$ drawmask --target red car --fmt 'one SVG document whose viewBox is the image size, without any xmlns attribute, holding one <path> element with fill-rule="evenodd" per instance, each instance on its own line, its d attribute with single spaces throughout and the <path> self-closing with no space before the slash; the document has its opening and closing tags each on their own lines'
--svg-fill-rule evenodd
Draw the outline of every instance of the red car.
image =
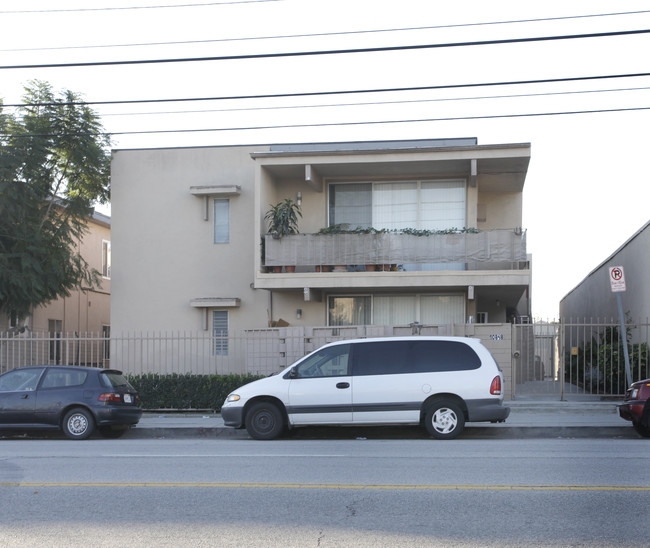
<svg viewBox="0 0 650 548">
<path fill-rule="evenodd" d="M 619 414 L 623 419 L 632 421 L 634 428 L 641 436 L 650 437 L 650 379 L 646 379 L 632 384 L 625 394 L 624 403 L 618 406 Z"/>
</svg>

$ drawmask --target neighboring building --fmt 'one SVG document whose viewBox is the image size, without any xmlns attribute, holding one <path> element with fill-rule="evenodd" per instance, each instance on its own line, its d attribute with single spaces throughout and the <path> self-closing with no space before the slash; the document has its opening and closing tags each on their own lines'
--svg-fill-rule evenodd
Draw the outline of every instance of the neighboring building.
<svg viewBox="0 0 650 548">
<path fill-rule="evenodd" d="M 609 276 L 609 267 L 623 266 L 626 285 L 626 291 L 621 294 L 623 310 L 632 322 L 647 323 L 650 309 L 650 284 L 648 284 L 648 272 L 650 272 L 650 220 L 609 257 L 588 274 L 585 279 L 567 294 L 560 302 L 560 316 L 564 321 L 587 322 L 619 322 L 616 294 L 612 292 Z"/>
<path fill-rule="evenodd" d="M 531 269 L 522 226 L 522 193 L 530 158 L 530 144 L 478 145 L 476 139 L 437 140 L 126 150 L 112 152 L 112 220 L 116 270 L 112 280 L 112 329 L 114 335 L 174 330 L 203 331 L 217 335 L 235 331 L 266 328 L 270 325 L 314 326 L 496 323 L 526 321 L 531 311 Z M 301 201 L 303 217 L 299 221 L 300 235 L 275 240 L 268 235 L 264 217 L 270 205 L 288 199 Z M 373 229 L 434 231 L 469 228 L 462 234 L 416 236 L 396 233 L 315 235 L 320 229 L 341 223 Z M 296 272 L 272 273 L 269 267 L 294 264 Z"/>
<path fill-rule="evenodd" d="M 100 273 L 100 286 L 95 288 L 83 287 L 72 291 L 68 297 L 62 297 L 33 310 L 29 317 L 16 321 L 0 313 L 0 370 L 13 366 L 40 363 L 84 364 L 93 365 L 105 363 L 108 356 L 108 347 L 102 339 L 110 336 L 111 256 L 111 217 L 95 212 L 87 221 L 87 231 L 82 240 L 75 244 L 79 252 L 89 265 Z M 44 349 L 34 343 L 27 351 L 23 341 L 33 337 L 43 338 Z M 78 343 L 76 338 L 94 337 L 97 341 Z"/>
</svg>

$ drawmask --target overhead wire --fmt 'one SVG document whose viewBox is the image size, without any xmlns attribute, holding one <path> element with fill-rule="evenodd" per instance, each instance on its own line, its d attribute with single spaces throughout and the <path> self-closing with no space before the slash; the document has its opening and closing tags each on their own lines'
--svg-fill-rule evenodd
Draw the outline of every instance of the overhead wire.
<svg viewBox="0 0 650 548">
<path fill-rule="evenodd" d="M 49 13 L 93 12 L 110 11 L 140 10 L 145 9 L 160 9 L 198 7 L 211 7 L 223 5 L 251 4 L 258 3 L 281 2 L 286 0 L 225 0 L 220 2 L 181 4 L 162 5 L 140 6 L 120 6 L 93 8 L 68 8 L 29 10 L 1 10 L 0 14 L 26 14 Z"/>
<path fill-rule="evenodd" d="M 412 27 L 331 32 L 299 34 L 239 37 L 201 40 L 132 43 L 124 44 L 109 44 L 74 46 L 45 47 L 13 48 L 0 49 L 0 51 L 7 52 L 42 51 L 54 51 L 70 49 L 90 49 L 180 45 L 219 43 L 246 41 L 287 39 L 351 35 L 434 30 L 483 26 L 504 25 L 537 22 L 545 22 L 565 20 L 645 14 L 650 13 L 649 9 L 629 12 L 615 12 L 611 13 L 542 18 L 481 22 Z"/>
<path fill-rule="evenodd" d="M 410 99 L 386 101 L 380 101 L 345 103 L 329 103 L 298 105 L 264 106 L 260 107 L 241 107 L 218 109 L 209 109 L 173 111 L 126 112 L 122 113 L 102 113 L 101 117 L 126 116 L 140 116 L 186 114 L 199 114 L 215 112 L 244 112 L 278 110 L 287 110 L 321 108 L 332 108 L 366 106 L 374 106 L 408 104 L 440 102 L 468 101 L 481 100 L 506 99 L 571 95 L 624 92 L 633 91 L 645 91 L 650 90 L 650 86 L 646 87 L 618 88 L 587 90 L 517 94 L 477 96 L 450 97 L 427 99 Z"/>
<path fill-rule="evenodd" d="M 146 59 L 134 60 L 0 66 L 0 69 L 51 68 L 123 65 L 255 59 L 396 51 L 439 48 L 479 46 L 590 38 L 598 38 L 646 34 L 650 33 L 650 28 L 608 32 L 459 42 L 329 50 L 286 52 L 186 58 Z M 650 73 L 625 74 L 499 82 L 490 82 L 393 88 L 342 90 L 295 93 L 209 97 L 84 102 L 59 104 L 109 105 L 114 104 L 138 104 L 172 102 L 259 99 L 371 93 L 378 93 L 514 85 L 583 81 L 616 78 L 625 78 L 650 76 Z M 105 135 L 129 135 L 159 133 L 177 133 L 266 129 L 405 123 L 521 117 L 526 116 L 549 116 L 646 110 L 650 107 L 625 108 L 558 112 L 453 117 L 445 118 L 426 118 L 414 120 L 393 120 L 354 122 L 334 122 L 322 124 L 292 124 L 288 125 L 198 129 L 147 130 L 124 132 L 106 132 Z M 389 104 L 420 102 L 509 98 L 519 97 L 640 90 L 649 88 L 628 88 L 609 90 L 592 90 L 476 97 L 428 99 L 341 104 L 305 105 L 222 109 L 216 111 L 264 110 L 286 108 L 311 108 Z M 471 26 L 536 21 L 650 13 L 650 11 L 639 11 L 514 21 L 478 23 L 432 27 L 416 27 L 405 29 L 390 29 L 317 34 L 313 35 L 290 35 L 266 38 L 282 38 L 397 31 L 402 30 L 415 30 L 453 26 Z M 3 106 L 20 108 L 31 105 L 23 103 Z M 41 106 L 49 103 L 34 103 L 30 106 Z M 223 39 L 224 40 L 247 40 L 247 38 Z M 89 8 L 88 11 L 99 10 L 103 8 Z M 132 112 L 123 115 L 139 115 Z M 250 40 L 265 38 L 259 37 Z"/>
<path fill-rule="evenodd" d="M 525 113 L 467 116 L 460 116 L 433 118 L 358 121 L 350 122 L 336 122 L 268 125 L 216 128 L 201 128 L 158 130 L 143 130 L 115 132 L 84 132 L 45 134 L 6 134 L 0 133 L 2 137 L 26 138 L 84 136 L 116 136 L 156 134 L 201 133 L 235 131 L 242 131 L 276 129 L 290 129 L 370 125 L 419 123 L 495 119 L 523 118 L 574 115 L 611 113 L 620 112 L 649 111 L 650 106 L 638 107 L 584 110 Z"/>
<path fill-rule="evenodd" d="M 95 106 L 106 105 L 139 104 L 178 102 L 188 102 L 263 99 L 328 96 L 399 92 L 409 92 L 468 88 L 539 84 L 562 83 L 585 81 L 593 81 L 611 79 L 646 77 L 650 76 L 649 72 L 555 78 L 518 80 L 510 81 L 483 82 L 421 86 L 392 87 L 388 88 L 374 88 L 339 90 L 262 94 L 198 97 L 187 97 L 154 99 L 90 101 L 49 103 L 45 102 L 33 103 L 16 103 L 3 105 L 5 107 L 19 108 L 28 106 L 81 105 L 91 105 Z"/>
<path fill-rule="evenodd" d="M 110 61 L 99 61 L 10 65 L 0 65 L 0 70 L 17 69 L 69 68 L 78 67 L 105 66 L 116 66 L 173 63 L 204 62 L 280 58 L 369 53 L 449 48 L 540 42 L 625 36 L 646 34 L 650 33 L 650 29 L 631 30 L 594 33 L 536 37 L 514 38 L 506 39 L 427 44 L 338 49 L 334 50 L 324 50 L 262 53 L 180 58 L 147 59 Z"/>
</svg>

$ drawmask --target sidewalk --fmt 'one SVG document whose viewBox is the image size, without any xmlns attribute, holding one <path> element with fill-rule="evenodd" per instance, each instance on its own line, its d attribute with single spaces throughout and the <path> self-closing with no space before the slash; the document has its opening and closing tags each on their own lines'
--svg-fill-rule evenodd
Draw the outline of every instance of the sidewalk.
<svg viewBox="0 0 650 548">
<path fill-rule="evenodd" d="M 459 439 L 477 439 L 486 438 L 509 439 L 532 438 L 639 438 L 630 422 L 619 417 L 615 401 L 604 402 L 523 400 L 505 402 L 511 409 L 510 416 L 505 423 L 468 423 Z M 230 437 L 250 440 L 246 430 L 237 430 L 225 426 L 220 414 L 146 412 L 137 426 L 128 433 L 124 438 L 201 438 Z M 330 434 L 334 437 L 356 437 L 361 430 L 361 435 L 370 435 L 374 438 L 427 437 L 423 430 L 418 427 L 385 427 L 309 428 L 296 430 L 298 437 L 309 437 L 326 438 Z"/>
</svg>

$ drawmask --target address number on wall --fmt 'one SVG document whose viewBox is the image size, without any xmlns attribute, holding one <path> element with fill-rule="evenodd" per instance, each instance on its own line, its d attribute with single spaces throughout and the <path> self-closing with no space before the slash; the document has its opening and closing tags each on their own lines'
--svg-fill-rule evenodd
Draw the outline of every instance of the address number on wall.
<svg viewBox="0 0 650 548">
<path fill-rule="evenodd" d="M 490 339 L 496 341 L 500 341 L 504 339 L 504 338 L 503 334 L 492 334 L 491 336 L 490 334 Z"/>
</svg>

